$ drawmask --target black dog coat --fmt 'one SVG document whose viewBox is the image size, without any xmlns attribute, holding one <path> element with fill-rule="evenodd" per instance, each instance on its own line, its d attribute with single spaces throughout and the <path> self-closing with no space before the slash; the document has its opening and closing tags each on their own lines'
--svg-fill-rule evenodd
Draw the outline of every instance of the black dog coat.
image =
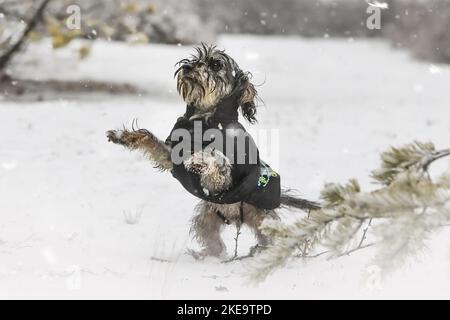
<svg viewBox="0 0 450 320">
<path fill-rule="evenodd" d="M 232 185 L 226 190 L 216 195 L 212 195 L 202 188 L 199 175 L 187 170 L 183 163 L 178 164 L 173 163 L 172 174 L 183 186 L 189 192 L 197 197 L 210 202 L 224 204 L 243 202 L 249 203 L 261 209 L 273 209 L 280 206 L 280 176 L 259 158 L 259 152 L 252 138 L 246 133 L 245 129 L 238 121 L 237 104 L 230 101 L 224 100 L 216 109 L 216 113 L 206 119 L 191 119 L 196 108 L 188 106 L 184 116 L 179 118 L 166 141 L 173 149 L 181 140 L 173 139 L 172 134 L 176 129 L 184 129 L 188 131 L 191 139 L 191 147 L 188 154 L 182 156 L 186 158 L 195 152 L 194 148 L 196 143 L 204 150 L 216 137 L 211 136 L 203 137 L 203 133 L 208 129 L 219 129 L 222 134 L 224 150 L 219 150 L 228 157 L 226 139 L 246 139 L 245 150 L 245 163 L 237 163 L 231 160 L 231 167 Z M 194 126 L 202 127 L 200 140 L 194 134 Z M 252 164 L 249 154 L 256 149 L 256 160 Z M 233 157 L 237 159 L 237 148 L 234 144 Z"/>
</svg>

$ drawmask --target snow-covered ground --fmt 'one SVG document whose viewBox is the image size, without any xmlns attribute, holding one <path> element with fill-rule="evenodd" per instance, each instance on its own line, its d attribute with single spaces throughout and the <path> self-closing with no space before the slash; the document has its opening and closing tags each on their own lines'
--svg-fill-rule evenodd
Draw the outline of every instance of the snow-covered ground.
<svg viewBox="0 0 450 320">
<path fill-rule="evenodd" d="M 0 100 L 0 298 L 337 298 L 450 297 L 450 261 L 449 230 L 445 230 L 433 240 L 418 261 L 401 269 L 379 284 L 376 272 L 368 263 L 373 252 L 369 249 L 332 261 L 321 258 L 293 262 L 257 286 L 247 284 L 242 276 L 243 262 L 224 264 L 214 258 L 200 262 L 185 254 L 186 249 L 198 247 L 188 236 L 189 222 L 197 200 L 190 195 L 168 174 L 158 172 L 142 157 L 107 142 L 104 133 L 138 117 L 140 126 L 151 130 L 162 138 L 166 137 L 175 120 L 185 109 L 176 93 L 173 77 L 174 63 L 191 52 L 191 48 L 161 45 L 134 46 L 97 42 L 88 60 L 77 61 L 75 44 L 67 49 L 52 51 L 45 43 L 32 47 L 14 64 L 16 74 L 29 79 L 93 80 L 130 83 L 147 90 L 148 94 L 132 96 L 84 95 L 76 98 L 72 95 L 43 93 L 44 101 L 37 102 Z M 251 71 L 265 105 L 260 108 L 258 128 L 279 130 L 279 158 L 274 160 L 285 185 L 299 189 L 304 196 L 315 199 L 324 182 L 343 182 L 357 176 L 365 188 L 373 188 L 367 174 L 378 165 L 378 154 L 390 145 L 420 140 L 432 140 L 439 147 L 449 147 L 450 122 L 450 67 L 413 61 L 405 52 L 392 51 L 386 43 L 363 40 L 310 40 L 291 38 L 223 37 L 218 43 L 238 61 L 242 68 Z M 253 240 L 250 234 L 245 234 L 240 245 L 241 254 L 245 254 Z M 224 233 L 231 252 L 233 232 L 231 228 Z M 141 216 L 136 224 L 127 224 L 125 216 Z"/>
</svg>

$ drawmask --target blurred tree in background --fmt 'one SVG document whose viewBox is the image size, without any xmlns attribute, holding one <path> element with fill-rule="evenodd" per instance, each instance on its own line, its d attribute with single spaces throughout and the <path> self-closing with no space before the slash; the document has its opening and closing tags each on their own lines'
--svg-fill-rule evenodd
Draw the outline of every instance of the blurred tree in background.
<svg viewBox="0 0 450 320">
<path fill-rule="evenodd" d="M 276 1 L 266 0 L 235 0 L 231 1 L 221 0 L 197 0 L 202 3 L 200 15 L 207 20 L 213 13 L 216 23 L 216 27 L 219 32 L 234 33 L 268 34 L 300 35 L 305 37 L 344 36 L 371 36 L 376 33 L 366 28 L 366 21 L 367 17 L 366 10 L 368 5 L 365 1 L 357 0 L 345 0 L 337 1 L 317 0 L 313 1 L 307 0 L 280 0 Z"/>
<path fill-rule="evenodd" d="M 64 47 L 74 39 L 79 38 L 92 40 L 101 39 L 139 43 L 153 42 L 175 44 L 188 44 L 213 41 L 216 34 L 225 33 L 232 33 L 296 35 L 307 37 L 384 37 L 390 39 L 395 47 L 410 49 L 416 57 L 434 61 L 450 63 L 450 1 L 444 0 L 386 0 L 382 1 L 340 0 L 206 0 L 99 0 L 95 1 L 85 0 L 0 0 L 0 69 L 4 68 L 11 58 L 22 46 L 26 40 L 37 41 L 46 37 L 51 37 L 54 48 Z M 380 30 L 370 30 L 366 25 L 369 3 L 383 6 Z M 67 20 L 71 14 L 67 9 L 71 6 L 78 6 L 81 15 L 80 28 L 72 29 L 67 27 Z M 80 58 L 89 54 L 89 45 L 84 45 L 80 50 Z"/>
<path fill-rule="evenodd" d="M 429 0 L 425 1 L 413 0 L 390 0 L 389 23 L 383 31 L 383 35 L 392 40 L 395 47 L 410 49 L 416 57 L 437 62 L 450 63 L 450 1 L 446 0 Z"/>
<path fill-rule="evenodd" d="M 318 37 L 322 38 L 337 37 L 382 37 L 391 40 L 395 48 L 403 48 L 411 50 L 416 57 L 433 61 L 450 63 L 450 1 L 446 0 L 335 0 L 231 0 L 193 0 L 201 4 L 199 13 L 204 20 L 212 20 L 216 31 L 220 33 L 235 33 L 297 35 L 308 37 Z M 370 30 L 366 25 L 368 16 L 367 9 L 371 5 L 381 7 L 381 29 Z"/>
<path fill-rule="evenodd" d="M 13 56 L 23 45 L 26 40 L 38 41 L 46 37 L 51 37 L 53 48 L 57 49 L 66 46 L 74 39 L 79 38 L 92 40 L 99 39 L 122 41 L 137 43 L 158 42 L 176 44 L 188 44 L 203 40 L 211 40 L 211 34 L 205 24 L 195 12 L 197 7 L 188 3 L 184 4 L 173 1 L 125 0 L 98 0 L 94 2 L 87 0 L 44 0 L 40 1 L 24 0 L 20 1 L 0 0 L 0 69 L 4 68 Z M 78 8 L 80 26 L 76 28 L 70 27 L 68 20 L 75 13 L 67 9 Z M 89 52 L 89 47 L 81 47 L 80 52 L 80 57 L 86 56 Z"/>
</svg>

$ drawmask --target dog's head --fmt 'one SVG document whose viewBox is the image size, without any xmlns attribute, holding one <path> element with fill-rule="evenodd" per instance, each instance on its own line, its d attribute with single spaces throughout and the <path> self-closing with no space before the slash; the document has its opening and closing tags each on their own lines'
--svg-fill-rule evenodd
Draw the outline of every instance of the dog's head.
<svg viewBox="0 0 450 320">
<path fill-rule="evenodd" d="M 236 97 L 236 102 L 242 112 L 243 116 L 251 123 L 255 122 L 256 107 L 255 102 L 257 94 L 255 87 L 251 83 L 249 79 L 249 73 L 242 71 L 234 60 L 222 50 L 218 50 L 213 46 L 208 46 L 204 44 L 200 47 L 196 48 L 196 53 L 188 59 L 183 59 L 176 64 L 180 67 L 174 72 L 177 79 L 177 90 L 187 104 L 193 105 L 203 113 L 213 112 L 215 108 L 222 99 L 229 97 Z"/>
</svg>

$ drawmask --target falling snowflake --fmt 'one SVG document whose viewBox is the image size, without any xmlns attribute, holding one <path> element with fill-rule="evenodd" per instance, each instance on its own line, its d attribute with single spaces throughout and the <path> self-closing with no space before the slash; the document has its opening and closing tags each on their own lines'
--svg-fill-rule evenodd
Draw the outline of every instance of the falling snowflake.
<svg viewBox="0 0 450 320">
<path fill-rule="evenodd" d="M 389 7 L 388 3 L 384 2 L 375 1 L 373 2 L 368 2 L 369 5 L 373 7 L 376 7 L 382 9 L 388 9 Z"/>
<path fill-rule="evenodd" d="M 255 52 L 246 52 L 245 54 L 245 58 L 248 60 L 252 61 L 260 59 L 259 58 L 259 53 Z"/>
<path fill-rule="evenodd" d="M 5 162 L 1 163 L 1 166 L 4 170 L 9 171 L 10 171 L 16 168 L 17 167 L 17 163 L 15 161 L 11 161 L 9 162 Z"/>
<path fill-rule="evenodd" d="M 433 74 L 439 74 L 441 73 L 441 69 L 435 65 L 432 64 L 428 66 L 430 67 L 428 68 L 430 73 Z"/>
</svg>

